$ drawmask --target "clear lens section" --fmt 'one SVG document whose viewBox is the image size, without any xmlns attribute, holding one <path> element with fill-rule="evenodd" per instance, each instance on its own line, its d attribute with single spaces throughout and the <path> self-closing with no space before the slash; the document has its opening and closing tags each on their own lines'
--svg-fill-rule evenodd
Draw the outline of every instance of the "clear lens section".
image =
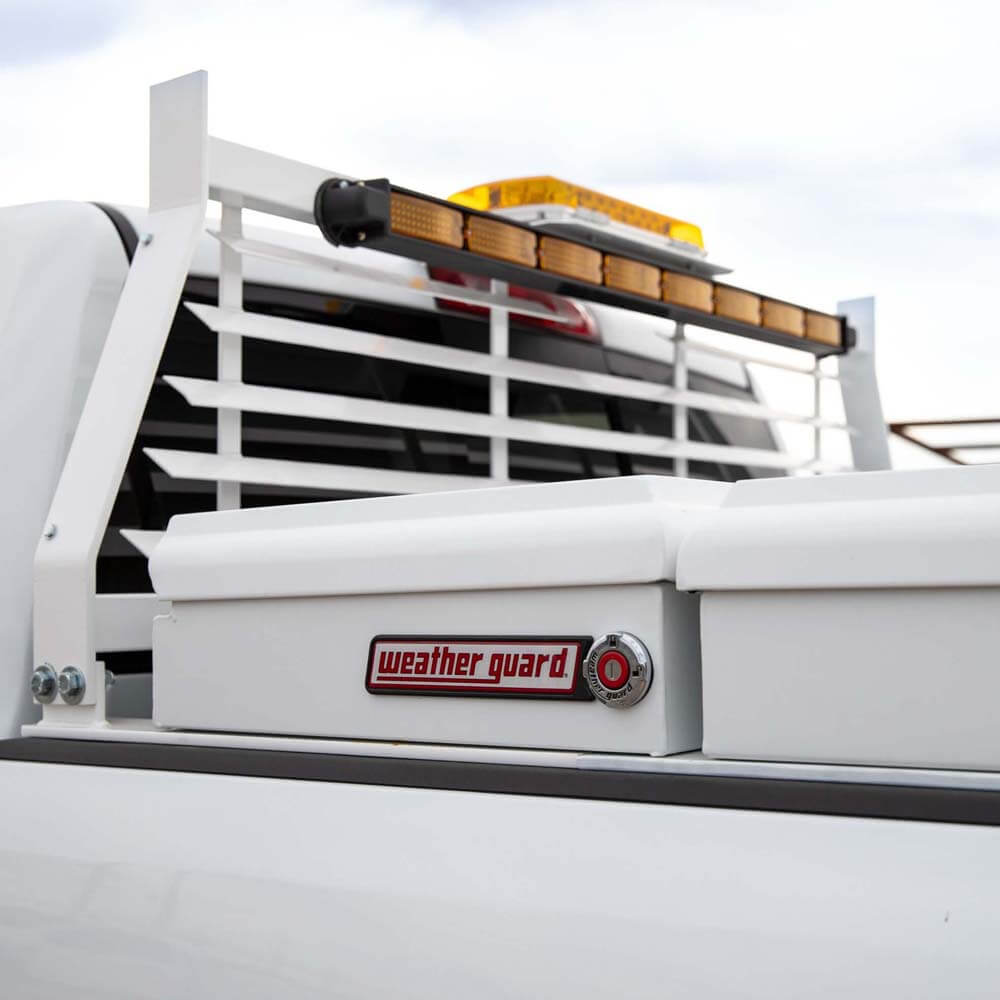
<svg viewBox="0 0 1000 1000">
<path fill-rule="evenodd" d="M 722 285 L 714 285 L 714 311 L 716 315 L 757 326 L 761 325 L 761 302 L 760 297 L 752 293 Z"/>
<path fill-rule="evenodd" d="M 463 217 L 461 212 L 415 197 L 394 192 L 391 196 L 390 218 L 392 231 L 397 234 L 418 238 L 457 248 L 463 247 Z"/>
<path fill-rule="evenodd" d="M 804 310 L 798 307 L 768 299 L 763 299 L 761 308 L 762 325 L 767 328 L 799 337 L 805 336 L 805 315 Z"/>
<path fill-rule="evenodd" d="M 662 299 L 667 302 L 709 313 L 713 312 L 713 286 L 710 281 L 664 270 L 662 278 Z"/>
<path fill-rule="evenodd" d="M 604 279 L 607 287 L 658 300 L 660 296 L 660 270 L 656 267 L 643 263 L 607 254 L 604 259 Z"/>
<path fill-rule="evenodd" d="M 602 281 L 602 254 L 598 251 L 544 235 L 539 242 L 539 265 L 543 270 L 600 285 Z"/>
<path fill-rule="evenodd" d="M 469 250 L 476 253 L 529 267 L 535 267 L 537 263 L 536 245 L 537 241 L 535 234 L 521 228 L 504 223 L 470 215 L 467 220 L 466 241 Z"/>
</svg>

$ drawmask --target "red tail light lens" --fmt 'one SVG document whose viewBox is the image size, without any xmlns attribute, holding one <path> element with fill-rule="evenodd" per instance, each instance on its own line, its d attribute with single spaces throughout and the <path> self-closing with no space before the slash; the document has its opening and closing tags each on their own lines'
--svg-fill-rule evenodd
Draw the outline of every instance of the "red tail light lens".
<svg viewBox="0 0 1000 1000">
<path fill-rule="evenodd" d="M 522 325 L 598 341 L 599 334 L 592 316 L 573 301 L 563 300 L 564 308 L 568 307 L 576 318 L 568 323 L 511 312 L 511 319 Z M 434 280 L 479 290 L 489 290 L 489 279 L 478 275 L 471 275 L 445 268 L 430 266 L 428 275 Z M 512 285 L 509 290 L 511 297 L 541 304 L 556 313 L 555 297 L 543 291 Z M 436 302 L 439 307 L 478 316 L 486 317 L 489 311 L 486 307 L 437 297 Z"/>
</svg>

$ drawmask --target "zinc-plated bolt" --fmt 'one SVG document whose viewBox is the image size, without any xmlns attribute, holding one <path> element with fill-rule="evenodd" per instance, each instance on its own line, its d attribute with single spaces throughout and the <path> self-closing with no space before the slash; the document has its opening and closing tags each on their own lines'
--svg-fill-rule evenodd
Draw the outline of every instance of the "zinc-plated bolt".
<svg viewBox="0 0 1000 1000">
<path fill-rule="evenodd" d="M 114 686 L 116 682 L 116 677 L 111 670 L 105 669 L 104 676 L 105 674 L 105 684 L 106 690 Z"/>
<path fill-rule="evenodd" d="M 153 234 L 148 232 L 142 234 L 140 238 L 140 243 L 144 246 L 150 245 L 153 241 Z"/>
<path fill-rule="evenodd" d="M 32 674 L 30 684 L 32 695 L 39 703 L 48 704 L 54 701 L 57 693 L 58 681 L 57 675 L 51 664 L 45 663 L 36 668 Z"/>
<path fill-rule="evenodd" d="M 50 523 L 43 532 L 43 535 L 46 540 L 51 540 L 57 535 L 57 525 L 53 523 Z"/>
<path fill-rule="evenodd" d="M 83 699 L 86 688 L 86 679 L 84 673 L 74 666 L 66 666 L 60 673 L 58 679 L 58 686 L 59 694 L 66 703 L 72 705 L 79 704 Z"/>
</svg>

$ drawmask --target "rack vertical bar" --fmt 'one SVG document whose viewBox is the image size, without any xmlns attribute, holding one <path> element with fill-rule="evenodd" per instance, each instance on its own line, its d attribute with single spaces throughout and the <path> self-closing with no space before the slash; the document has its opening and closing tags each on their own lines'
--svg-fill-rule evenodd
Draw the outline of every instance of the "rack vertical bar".
<svg viewBox="0 0 1000 1000">
<path fill-rule="evenodd" d="M 220 242 L 220 274 L 218 288 L 218 303 L 220 308 L 241 311 L 243 306 L 242 256 L 224 242 Z M 217 336 L 218 381 L 242 382 L 242 338 L 239 334 L 220 332 Z M 217 417 L 217 451 L 220 456 L 239 455 L 242 449 L 241 435 L 242 417 L 241 411 L 234 409 L 219 409 Z M 240 197 L 226 194 L 222 200 L 221 231 L 224 236 L 236 240 L 242 238 L 242 210 Z M 237 482 L 218 481 L 217 486 L 217 509 L 239 509 L 241 503 L 241 484 Z"/>
<path fill-rule="evenodd" d="M 493 304 L 489 310 L 490 336 L 490 352 L 493 356 L 506 358 L 509 354 L 509 313 L 507 309 Z M 490 441 L 490 475 L 492 479 L 499 481 L 509 480 L 509 443 L 507 438 L 493 437 Z M 490 415 L 498 417 L 509 417 L 509 384 L 507 378 L 499 376 L 490 376 Z M 508 286 L 505 281 L 491 280 L 491 291 L 494 295 L 503 296 L 508 294 Z"/>
<path fill-rule="evenodd" d="M 674 341 L 674 388 L 680 391 L 686 391 L 688 387 L 688 369 L 687 346 L 684 325 L 679 322 L 676 326 Z M 689 436 L 689 423 L 688 406 L 676 402 L 673 406 L 673 437 L 677 443 L 687 443 Z M 687 477 L 689 473 L 689 464 L 686 456 L 679 456 L 674 459 L 674 476 Z"/>
</svg>

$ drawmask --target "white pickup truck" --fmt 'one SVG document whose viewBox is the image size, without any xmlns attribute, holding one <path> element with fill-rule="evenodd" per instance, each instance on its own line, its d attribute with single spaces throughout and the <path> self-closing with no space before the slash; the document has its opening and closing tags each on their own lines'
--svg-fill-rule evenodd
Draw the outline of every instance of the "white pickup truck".
<svg viewBox="0 0 1000 1000">
<path fill-rule="evenodd" d="M 1000 684 L 990 658 L 1000 636 L 998 469 L 885 472 L 889 459 L 874 374 L 870 302 L 849 302 L 830 315 L 723 284 L 686 229 L 653 231 L 662 217 L 550 185 L 537 203 L 490 184 L 449 202 L 240 147 L 207 135 L 204 73 L 153 87 L 149 211 L 61 203 L 0 210 L 0 336 L 4 345 L 0 612 L 0 993 L 5 997 L 776 997 L 995 997 L 1000 976 L 995 899 L 1000 889 Z M 812 384 L 808 413 L 767 402 L 753 373 L 766 368 Z M 315 227 L 312 237 L 280 228 L 244 229 L 248 210 Z M 840 434 L 854 472 L 826 476 L 825 440 Z M 808 455 L 785 446 L 783 427 L 806 428 Z M 208 200 L 222 204 L 217 233 L 204 233 Z"/>
</svg>

